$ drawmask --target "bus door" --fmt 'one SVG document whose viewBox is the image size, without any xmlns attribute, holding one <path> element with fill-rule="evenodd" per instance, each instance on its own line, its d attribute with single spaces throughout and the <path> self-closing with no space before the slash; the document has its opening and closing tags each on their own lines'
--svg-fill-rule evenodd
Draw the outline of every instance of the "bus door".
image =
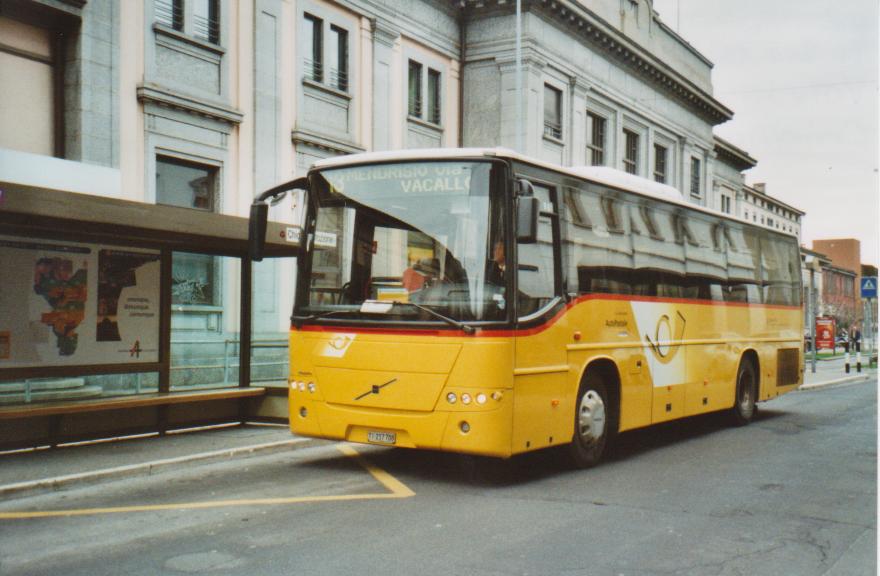
<svg viewBox="0 0 880 576">
<path fill-rule="evenodd" d="M 556 190 L 533 182 L 534 193 L 540 202 L 540 213 L 538 221 L 538 238 L 536 243 L 517 243 L 516 248 L 516 272 L 515 283 L 517 323 L 515 351 L 514 382 L 515 387 L 513 449 L 515 453 L 570 441 L 574 410 L 573 400 L 566 397 L 568 374 L 564 316 L 553 321 L 564 306 L 561 275 L 560 237 Z"/>
</svg>

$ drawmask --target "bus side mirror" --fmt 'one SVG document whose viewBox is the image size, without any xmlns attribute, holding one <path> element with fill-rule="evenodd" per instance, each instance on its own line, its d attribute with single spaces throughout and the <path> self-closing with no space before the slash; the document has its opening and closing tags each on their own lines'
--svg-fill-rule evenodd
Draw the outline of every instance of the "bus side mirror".
<svg viewBox="0 0 880 576">
<path fill-rule="evenodd" d="M 538 198 L 534 197 L 521 197 L 518 199 L 517 222 L 517 242 L 524 244 L 537 243 L 537 238 L 538 216 L 540 208 L 540 202 Z"/>
<path fill-rule="evenodd" d="M 267 203 L 255 201 L 250 208 L 248 239 L 249 256 L 251 261 L 262 262 L 265 245 L 265 240 L 269 207 Z"/>
<path fill-rule="evenodd" d="M 278 186 L 264 192 L 253 201 L 250 212 L 248 235 L 248 252 L 250 260 L 258 262 L 263 259 L 265 248 L 265 239 L 267 227 L 268 211 L 269 206 L 267 202 L 278 200 L 291 190 L 299 189 L 308 191 L 308 177 L 302 177 Z"/>
<path fill-rule="evenodd" d="M 516 183 L 517 209 L 516 230 L 518 243 L 529 244 L 537 242 L 537 231 L 538 219 L 540 208 L 540 200 L 534 196 L 534 190 L 530 182 L 524 179 L 519 179 Z"/>
</svg>

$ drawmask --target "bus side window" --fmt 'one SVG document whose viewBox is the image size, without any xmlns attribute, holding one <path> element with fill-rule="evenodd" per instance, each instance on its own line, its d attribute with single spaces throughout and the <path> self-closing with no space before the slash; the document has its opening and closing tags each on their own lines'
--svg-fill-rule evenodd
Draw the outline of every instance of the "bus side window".
<svg viewBox="0 0 880 576">
<path fill-rule="evenodd" d="M 554 208 L 552 190 L 545 186 L 533 184 L 535 198 L 539 199 L 541 213 L 538 220 L 538 242 L 531 244 L 518 244 L 517 249 L 518 264 L 517 271 L 518 292 L 517 297 L 520 317 L 527 316 L 546 306 L 556 296 L 555 283 L 555 262 L 553 242 Z"/>
</svg>

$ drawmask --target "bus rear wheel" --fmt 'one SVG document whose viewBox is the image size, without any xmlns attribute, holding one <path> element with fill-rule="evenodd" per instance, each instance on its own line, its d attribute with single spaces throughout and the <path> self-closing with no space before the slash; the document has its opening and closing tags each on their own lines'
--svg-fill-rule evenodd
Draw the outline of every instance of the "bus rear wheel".
<svg viewBox="0 0 880 576">
<path fill-rule="evenodd" d="M 606 447 L 610 433 L 609 416 L 612 408 L 609 403 L 609 396 L 605 384 L 597 372 L 589 372 L 580 385 L 574 417 L 574 433 L 569 449 L 569 454 L 572 465 L 578 468 L 590 468 L 599 462 Z"/>
<path fill-rule="evenodd" d="M 737 373 L 735 402 L 731 414 L 734 425 L 741 426 L 745 425 L 752 421 L 757 410 L 756 402 L 757 398 L 757 375 L 753 362 L 744 358 L 741 362 Z"/>
</svg>

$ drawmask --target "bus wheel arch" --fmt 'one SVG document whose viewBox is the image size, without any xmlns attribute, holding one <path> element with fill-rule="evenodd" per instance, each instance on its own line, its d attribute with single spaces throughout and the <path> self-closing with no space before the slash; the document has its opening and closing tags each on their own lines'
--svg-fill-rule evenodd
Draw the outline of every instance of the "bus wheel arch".
<svg viewBox="0 0 880 576">
<path fill-rule="evenodd" d="M 569 450 L 569 459 L 576 468 L 588 468 L 598 463 L 602 456 L 606 452 L 618 429 L 620 398 L 620 377 L 615 363 L 606 357 L 590 361 L 582 373 L 575 399 L 573 419 L 574 428 Z"/>
<path fill-rule="evenodd" d="M 734 405 L 730 412 L 734 425 L 742 426 L 751 422 L 757 411 L 757 402 L 760 392 L 760 363 L 758 353 L 753 349 L 748 349 L 743 352 L 736 372 Z"/>
</svg>

